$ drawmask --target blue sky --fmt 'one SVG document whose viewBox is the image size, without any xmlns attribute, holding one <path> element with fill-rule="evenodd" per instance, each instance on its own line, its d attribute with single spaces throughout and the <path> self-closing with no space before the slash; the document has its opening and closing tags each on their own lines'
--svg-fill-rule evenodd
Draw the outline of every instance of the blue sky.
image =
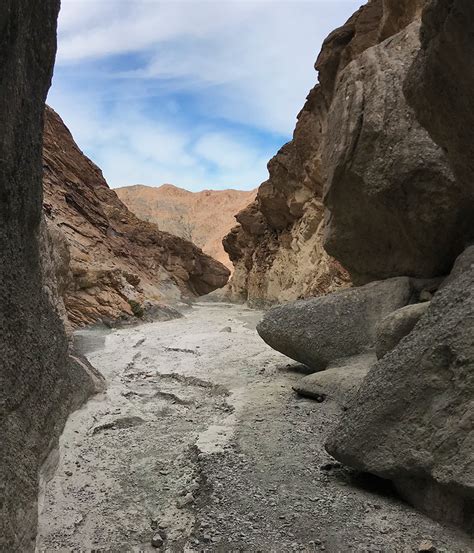
<svg viewBox="0 0 474 553">
<path fill-rule="evenodd" d="M 291 136 L 298 112 L 317 77 L 313 65 L 325 36 L 349 17 L 364 2 L 360 0 L 283 1 L 263 0 L 167 0 L 63 0 L 59 23 L 59 46 L 54 78 L 48 101 L 62 116 L 82 150 L 101 167 L 111 187 L 141 183 L 154 186 L 170 183 L 192 190 L 230 188 L 253 189 L 267 178 L 266 163 Z"/>
</svg>

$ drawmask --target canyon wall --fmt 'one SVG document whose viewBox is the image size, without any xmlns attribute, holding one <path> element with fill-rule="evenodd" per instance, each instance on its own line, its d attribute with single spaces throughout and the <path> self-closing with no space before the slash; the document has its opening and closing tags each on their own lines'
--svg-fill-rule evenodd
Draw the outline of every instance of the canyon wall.
<svg viewBox="0 0 474 553">
<path fill-rule="evenodd" d="M 0 178 L 0 338 L 2 353 L 0 360 L 0 417 L 1 439 L 0 472 L 0 551 L 33 551 L 36 532 L 39 469 L 56 442 L 68 414 L 100 386 L 100 380 L 89 366 L 71 350 L 63 325 L 64 308 L 56 288 L 57 282 L 48 234 L 42 216 L 42 181 L 41 152 L 44 104 L 51 77 L 56 44 L 56 21 L 60 1 L 4 0 L 0 6 Z"/>
<path fill-rule="evenodd" d="M 235 224 L 234 215 L 243 209 L 256 198 L 256 190 L 246 191 L 229 189 L 225 190 L 205 190 L 198 192 L 193 192 L 168 184 L 157 187 L 138 185 L 114 189 L 118 196 L 130 210 L 141 219 L 156 224 L 160 229 L 195 243 L 206 253 L 233 270 L 233 266 L 222 245 L 222 239 L 231 229 Z"/>
<path fill-rule="evenodd" d="M 317 180 L 325 209 L 323 245 L 349 272 L 355 287 L 342 293 L 286 304 L 270 311 L 258 328 L 262 338 L 275 348 L 319 371 L 298 386 L 299 390 L 322 401 L 328 392 L 357 379 L 344 399 L 341 420 L 325 444 L 328 452 L 347 466 L 391 480 L 403 497 L 434 518 L 458 525 L 474 534 L 474 444 L 472 399 L 474 395 L 474 259 L 473 112 L 474 3 L 464 0 L 434 0 L 407 2 L 371 0 L 343 27 L 328 36 L 317 62 L 321 83 L 309 96 L 324 97 L 316 129 L 305 141 L 312 150 L 305 175 Z M 262 185 L 252 211 L 266 226 L 271 214 L 273 227 L 295 228 L 288 215 L 295 186 L 286 178 L 287 190 L 277 196 L 271 169 L 269 182 Z M 243 239 L 244 225 L 234 232 L 234 238 Z M 393 302 L 405 287 L 407 291 L 397 306 Z M 282 151 L 295 149 L 295 139 Z"/>
<path fill-rule="evenodd" d="M 466 219 L 466 212 L 458 198 L 462 191 L 455 180 L 444 151 L 434 143 L 405 101 L 402 90 L 404 76 L 420 47 L 416 40 L 401 45 L 398 59 L 386 57 L 385 50 L 395 35 L 419 19 L 425 0 L 402 2 L 371 0 L 351 17 L 346 24 L 329 35 L 316 62 L 320 82 L 311 91 L 298 118 L 292 141 L 285 145 L 269 163 L 269 179 L 258 188 L 256 201 L 237 215 L 238 225 L 224 238 L 224 246 L 235 266 L 235 273 L 230 283 L 231 295 L 244 300 L 278 302 L 326 293 L 345 285 L 351 280 L 357 284 L 399 275 L 427 278 L 447 273 L 466 242 L 466 230 L 459 225 Z M 356 226 L 361 230 L 355 239 L 351 229 Z M 421 234 L 420 218 L 424 224 Z"/>
<path fill-rule="evenodd" d="M 102 321 L 115 321 L 136 315 L 141 316 L 145 311 L 155 309 L 163 303 L 205 294 L 225 285 L 229 276 L 229 270 L 189 241 L 159 230 L 154 224 L 140 220 L 128 210 L 114 191 L 109 188 L 99 168 L 81 152 L 60 117 L 50 108 L 46 108 L 43 156 L 44 213 L 49 227 L 64 235 L 70 251 L 70 271 L 65 270 L 63 291 L 70 322 L 75 326 Z"/>
</svg>

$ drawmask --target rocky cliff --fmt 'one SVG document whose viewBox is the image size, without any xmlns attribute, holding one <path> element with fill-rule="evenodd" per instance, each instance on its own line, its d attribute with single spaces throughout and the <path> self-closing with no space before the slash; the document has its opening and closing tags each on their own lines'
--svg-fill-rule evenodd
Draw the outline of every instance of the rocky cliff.
<svg viewBox="0 0 474 553">
<path fill-rule="evenodd" d="M 205 190 L 194 193 L 169 184 L 158 187 L 154 187 L 138 185 L 121 188 L 114 190 L 127 207 L 141 219 L 154 223 L 162 230 L 191 241 L 203 249 L 205 253 L 232 269 L 232 264 L 222 245 L 222 239 L 231 229 L 235 224 L 235 215 L 255 199 L 256 191 L 224 190 Z"/>
<path fill-rule="evenodd" d="M 70 248 L 70 268 L 69 283 L 64 286 L 66 308 L 72 325 L 78 325 L 142 314 L 146 308 L 165 301 L 205 294 L 225 285 L 229 275 L 228 269 L 188 241 L 160 230 L 153 224 L 140 220 L 128 210 L 114 191 L 109 188 L 99 168 L 81 152 L 61 119 L 51 108 L 46 108 L 43 157 L 44 212 L 49 225 L 62 232 Z"/>
<path fill-rule="evenodd" d="M 230 285 L 234 296 L 254 300 L 282 301 L 329 292 L 348 282 L 346 268 L 356 283 L 405 274 L 421 277 L 429 277 L 446 273 L 463 247 L 465 233 L 458 225 L 466 216 L 457 199 L 460 193 L 444 153 L 417 122 L 402 93 L 404 76 L 419 47 L 416 28 L 411 30 L 410 44 L 399 46 L 398 59 L 385 55 L 385 49 L 396 34 L 418 19 L 425 1 L 398 2 L 371 0 L 350 18 L 346 24 L 329 35 L 316 62 L 320 81 L 309 94 L 305 105 L 299 115 L 292 142 L 285 145 L 269 163 L 269 179 L 259 187 L 256 201 L 236 216 L 240 224 L 224 239 L 224 245 L 235 265 L 235 274 Z M 351 227 L 358 226 L 364 238 L 351 241 Z M 417 223 L 420 218 L 430 221 L 421 237 Z M 357 192 L 348 196 L 343 192 L 351 186 Z M 351 205 L 344 204 L 344 197 L 350 197 Z M 372 48 L 383 43 L 378 50 Z"/>
<path fill-rule="evenodd" d="M 2 353 L 0 360 L 0 417 L 1 439 L 0 472 L 0 551 L 34 551 L 37 519 L 37 498 L 40 467 L 56 443 L 68 414 L 98 388 L 99 380 L 91 368 L 71 350 L 61 318 L 64 312 L 57 288 L 58 283 L 52 251 L 53 237 L 49 236 L 42 218 L 42 182 L 41 151 L 44 104 L 51 77 L 56 44 L 56 20 L 60 1 L 6 0 L 0 4 L 0 198 L 0 342 Z"/>
<path fill-rule="evenodd" d="M 459 525 L 474 534 L 473 410 L 474 262 L 474 211 L 472 114 L 474 5 L 466 0 L 443 0 L 400 2 L 371 0 L 343 27 L 328 36 L 317 62 L 321 84 L 309 96 L 319 99 L 317 125 L 302 143 L 310 145 L 304 176 L 318 183 L 324 208 L 324 248 L 348 269 L 354 283 L 363 286 L 279 307 L 269 312 L 258 328 L 262 338 L 276 349 L 322 373 L 307 376 L 295 389 L 322 402 L 327 397 L 337 398 L 343 407 L 340 423 L 327 442 L 327 451 L 346 465 L 392 480 L 403 497 L 432 517 Z M 252 213 L 266 224 L 294 229 L 289 216 L 294 186 L 287 177 L 277 191 L 271 170 L 269 182 L 261 186 Z M 316 113 L 307 103 L 300 117 L 294 140 L 278 154 L 295 151 L 305 110 Z M 243 239 L 245 227 L 233 232 L 236 238 Z"/>
</svg>

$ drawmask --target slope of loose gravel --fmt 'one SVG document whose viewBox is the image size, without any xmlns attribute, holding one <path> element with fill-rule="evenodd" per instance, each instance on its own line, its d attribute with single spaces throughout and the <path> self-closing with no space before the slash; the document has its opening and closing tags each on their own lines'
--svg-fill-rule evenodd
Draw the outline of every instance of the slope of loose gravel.
<svg viewBox="0 0 474 553">
<path fill-rule="evenodd" d="M 317 403 L 296 397 L 290 387 L 300 377 L 297 366 L 265 345 L 256 334 L 255 324 L 261 314 L 241 306 L 206 303 L 196 305 L 181 319 L 113 331 L 82 331 L 77 338 L 88 353 L 89 360 L 104 374 L 108 383 L 107 393 L 97 396 L 70 417 L 60 443 L 60 450 L 52 453 L 44 467 L 40 503 L 39 552 L 70 551 L 133 552 L 157 551 L 150 542 L 163 540 L 162 551 L 283 552 L 293 551 L 362 552 L 416 552 L 422 540 L 431 540 L 438 550 L 451 553 L 473 551 L 470 542 L 456 531 L 437 524 L 395 498 L 383 483 L 354 475 L 331 461 L 323 447 L 325 437 L 337 419 L 340 410 L 334 402 Z"/>
</svg>

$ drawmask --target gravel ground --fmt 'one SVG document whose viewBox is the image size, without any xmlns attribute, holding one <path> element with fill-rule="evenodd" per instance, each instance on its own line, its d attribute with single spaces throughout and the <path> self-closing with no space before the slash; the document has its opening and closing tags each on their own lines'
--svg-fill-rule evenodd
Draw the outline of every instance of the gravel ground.
<svg viewBox="0 0 474 553">
<path fill-rule="evenodd" d="M 333 461 L 323 449 L 325 437 L 339 417 L 339 406 L 331 402 L 318 403 L 296 397 L 290 388 L 301 376 L 301 368 L 265 345 L 255 333 L 255 324 L 262 313 L 230 304 L 198 303 L 181 319 L 114 331 L 84 330 L 76 338 L 92 363 L 107 377 L 107 393 L 97 396 L 70 417 L 60 442 L 60 450 L 53 452 L 43 468 L 39 513 L 38 552 L 68 551 L 133 552 L 169 551 L 182 552 L 292 552 L 417 552 L 424 541 L 428 541 L 440 552 L 474 552 L 471 541 L 455 530 L 435 523 L 399 500 L 385 482 L 350 472 Z"/>
</svg>

